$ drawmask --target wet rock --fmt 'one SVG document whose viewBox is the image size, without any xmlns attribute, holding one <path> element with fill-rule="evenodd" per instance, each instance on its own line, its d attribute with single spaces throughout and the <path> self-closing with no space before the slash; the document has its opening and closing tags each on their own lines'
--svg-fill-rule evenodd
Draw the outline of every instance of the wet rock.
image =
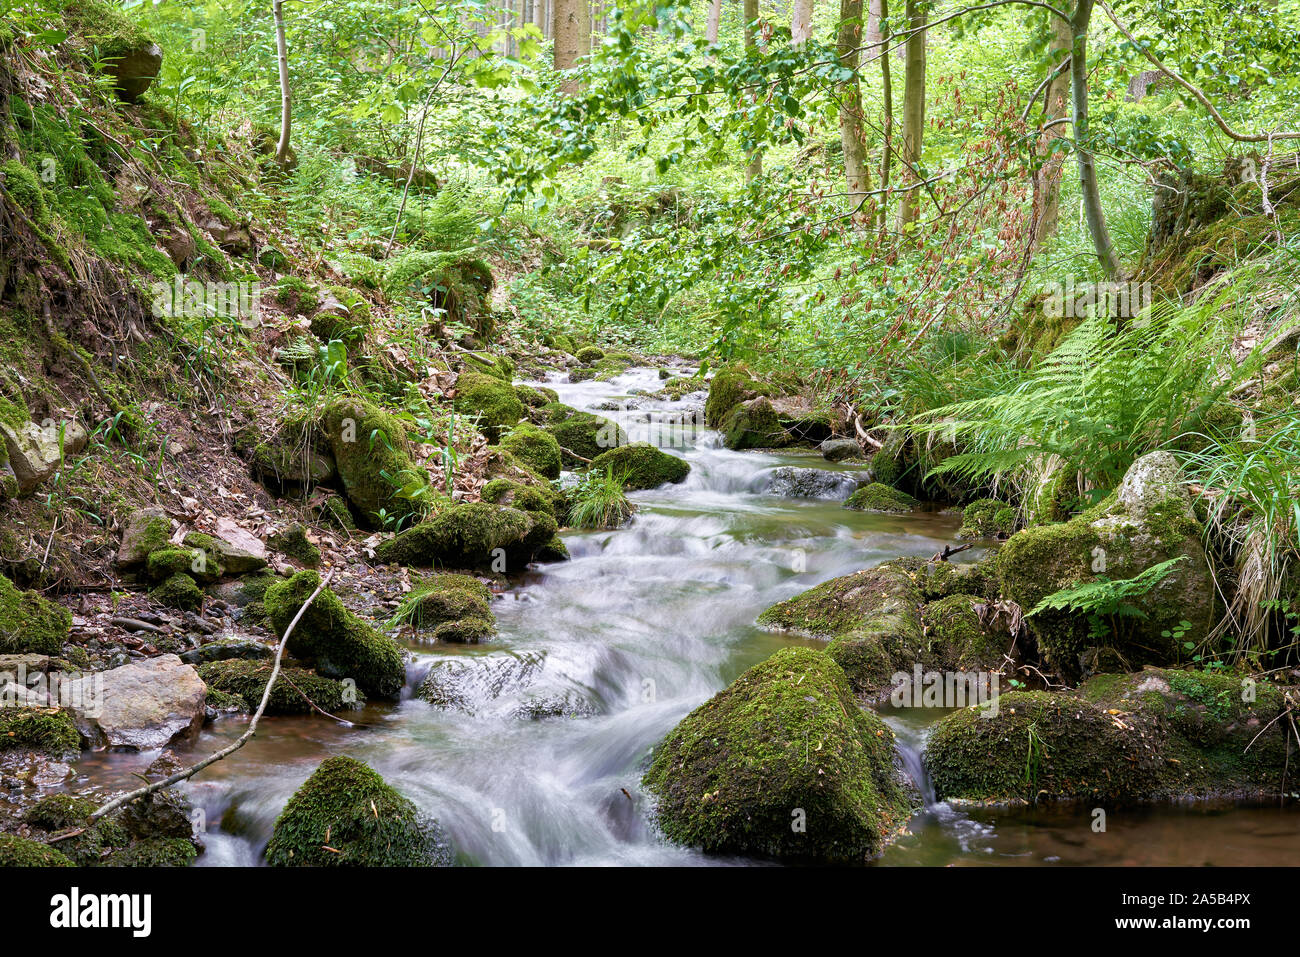
<svg viewBox="0 0 1300 957">
<path fill-rule="evenodd" d="M 856 490 L 844 503 L 845 508 L 862 511 L 885 513 L 908 513 L 919 504 L 914 498 L 903 492 L 879 482 L 872 482 Z"/>
<path fill-rule="evenodd" d="M 518 509 L 480 502 L 456 505 L 444 510 L 425 522 L 404 531 L 375 548 L 377 561 L 422 567 L 475 568 L 491 568 L 495 571 L 519 570 L 556 534 L 557 526 L 554 518 L 540 512 L 524 512 Z"/>
<path fill-rule="evenodd" d="M 417 697 L 441 709 L 473 714 L 502 698 L 517 695 L 533 683 L 541 671 L 544 659 L 542 654 L 506 652 L 487 656 L 441 658 L 435 661 L 417 690 Z"/>
<path fill-rule="evenodd" d="M 274 647 L 249 637 L 234 637 L 216 640 L 179 654 L 180 659 L 187 664 L 197 666 L 210 662 L 232 660 L 259 660 L 272 658 L 274 654 Z"/>
<path fill-rule="evenodd" d="M 88 441 L 88 434 L 76 420 L 67 420 L 59 423 L 42 425 L 29 421 L 16 428 L 0 420 L 0 436 L 6 448 L 8 460 L 8 469 L 12 471 L 19 495 L 28 495 L 59 469 L 65 457 L 82 452 Z"/>
<path fill-rule="evenodd" d="M 194 669 L 175 656 L 168 654 L 79 678 L 69 683 L 69 695 L 79 732 L 93 745 L 146 750 L 163 747 L 175 740 L 186 740 L 197 733 L 203 721 L 205 687 Z"/>
<path fill-rule="evenodd" d="M 276 715 L 312 713 L 318 708 L 332 714 L 361 706 L 365 697 L 351 684 L 320 676 L 307 669 L 289 667 L 282 669 L 272 689 L 265 713 Z M 239 710 L 252 713 L 259 706 L 273 669 L 271 661 L 221 660 L 202 664 L 197 671 L 208 687 L 208 703 L 222 710 L 232 703 Z M 239 700 L 232 702 L 231 695 Z"/>
<path fill-rule="evenodd" d="M 271 866 L 352 866 L 419 867 L 450 863 L 450 851 L 435 822 L 422 818 L 414 804 L 386 783 L 383 778 L 363 763 L 344 755 L 326 759 L 291 798 L 277 822 L 264 856 Z"/>
<path fill-rule="evenodd" d="M 853 439 L 840 439 L 830 438 L 821 442 L 818 448 L 824 458 L 829 461 L 836 462 L 851 459 L 863 458 L 863 452 L 857 441 Z"/>
<path fill-rule="evenodd" d="M 781 467 L 773 470 L 767 476 L 766 493 L 795 498 L 812 498 L 843 499 L 856 490 L 860 480 L 850 473 L 836 472 L 809 468 Z"/>
<path fill-rule="evenodd" d="M 738 403 L 729 411 L 718 426 L 723 435 L 723 443 L 728 449 L 741 450 L 761 448 L 779 448 L 790 444 L 790 436 L 784 428 L 772 403 L 764 396 Z"/>
<path fill-rule="evenodd" d="M 907 821 L 912 810 L 896 769 L 892 733 L 875 715 L 858 707 L 846 676 L 826 654 L 809 648 L 788 648 L 750 669 L 723 691 L 687 716 L 656 749 L 643 783 L 658 799 L 656 814 L 659 825 L 671 840 L 717 853 L 751 854 L 824 863 L 864 862 L 877 854 Z M 800 819 L 807 825 L 803 830 L 791 825 Z"/>
</svg>

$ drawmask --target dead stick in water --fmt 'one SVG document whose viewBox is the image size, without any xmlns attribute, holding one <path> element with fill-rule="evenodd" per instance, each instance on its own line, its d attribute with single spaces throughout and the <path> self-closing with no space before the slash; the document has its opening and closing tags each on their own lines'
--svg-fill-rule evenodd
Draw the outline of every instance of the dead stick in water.
<svg viewBox="0 0 1300 957">
<path fill-rule="evenodd" d="M 290 623 L 277 647 L 272 673 L 265 687 L 261 701 L 244 734 L 232 744 L 214 753 L 196 764 L 165 779 L 119 796 L 110 801 L 92 813 L 88 820 L 92 823 L 127 804 L 192 777 L 200 771 L 240 749 L 254 736 L 259 721 L 268 705 L 273 687 L 280 673 L 282 655 L 288 639 L 310 605 L 327 586 L 335 573 L 332 569 L 300 608 Z M 49 843 L 54 843 L 83 833 L 83 828 L 50 839 Z"/>
</svg>

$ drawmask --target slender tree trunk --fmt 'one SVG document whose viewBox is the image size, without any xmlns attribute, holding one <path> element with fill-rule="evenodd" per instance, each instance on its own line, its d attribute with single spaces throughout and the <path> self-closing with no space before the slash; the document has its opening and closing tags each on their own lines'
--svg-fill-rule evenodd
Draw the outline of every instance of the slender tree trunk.
<svg viewBox="0 0 1300 957">
<path fill-rule="evenodd" d="M 1035 250 L 1058 232 L 1060 190 L 1065 158 L 1064 152 L 1052 149 L 1053 141 L 1061 136 L 1059 124 L 1043 132 L 1039 137 L 1038 150 L 1042 165 L 1034 177 L 1034 201 L 1035 219 L 1033 229 L 1032 246 Z M 1069 114 L 1070 71 L 1062 68 L 1059 73 L 1050 81 L 1045 95 L 1042 122 L 1046 125 Z M 1073 41 L 1071 25 L 1057 17 L 1051 16 L 1053 35 L 1050 48 L 1052 69 L 1057 69 L 1071 52 Z"/>
<path fill-rule="evenodd" d="M 869 0 L 868 7 L 868 16 L 865 31 L 865 41 L 868 46 L 878 43 L 881 37 L 882 0 Z M 876 56 L 878 49 L 872 49 L 868 51 L 868 57 Z"/>
<path fill-rule="evenodd" d="M 1106 222 L 1097 179 L 1095 159 L 1089 144 L 1087 43 L 1093 0 L 1079 0 L 1071 21 L 1072 35 L 1071 81 L 1072 87 L 1072 121 L 1081 193 L 1085 217 L 1099 263 L 1107 276 L 1114 279 L 1119 273 L 1119 264 Z"/>
<path fill-rule="evenodd" d="M 276 163 L 282 167 L 287 166 L 290 146 L 292 105 L 289 79 L 286 35 L 282 4 L 283 0 L 273 0 L 273 13 L 274 17 L 282 114 L 280 134 L 275 157 Z"/>
<path fill-rule="evenodd" d="M 590 49 L 590 11 L 588 0 L 553 0 L 554 67 L 558 71 L 572 71 L 580 59 L 588 54 Z M 569 77 L 561 84 L 564 92 L 575 93 L 580 91 L 582 83 L 575 77 Z"/>
<path fill-rule="evenodd" d="M 754 52 L 757 48 L 757 38 L 754 24 L 759 15 L 759 5 L 758 0 L 744 0 L 743 5 L 744 29 L 744 45 L 747 52 Z M 751 181 L 761 175 L 762 169 L 762 157 L 759 151 L 755 150 L 748 160 L 746 172 L 746 182 Z"/>
<path fill-rule="evenodd" d="M 798 47 L 804 45 L 811 37 L 814 0 L 793 0 L 791 11 L 791 46 Z"/>
<path fill-rule="evenodd" d="M 926 59 L 926 12 L 920 0 L 907 0 L 905 7 L 905 23 L 908 33 L 905 42 L 905 81 L 903 111 L 903 143 L 902 158 L 909 169 L 909 176 L 913 181 L 920 180 L 919 163 L 922 155 L 925 117 Z M 900 230 L 917 219 L 919 207 L 919 186 L 914 182 L 903 195 L 899 208 L 898 225 Z"/>
<path fill-rule="evenodd" d="M 880 58 L 882 78 L 883 144 L 880 168 L 880 179 L 881 199 L 877 206 L 879 213 L 879 228 L 882 241 L 886 230 L 889 212 L 892 205 L 890 189 L 893 158 L 894 127 L 893 112 L 893 94 L 890 58 L 888 48 L 891 37 L 891 31 L 888 23 L 889 13 L 888 0 L 878 0 L 879 18 L 877 24 L 881 45 L 874 54 Z"/>
<path fill-rule="evenodd" d="M 532 23 L 544 36 L 546 31 L 546 7 L 545 0 L 532 0 Z"/>
<path fill-rule="evenodd" d="M 863 200 L 858 194 L 863 191 L 867 178 L 867 158 L 861 119 L 862 107 L 860 83 L 857 73 L 860 60 L 858 49 L 861 37 L 863 0 L 841 0 L 840 21 L 837 42 L 837 49 L 840 65 L 854 72 L 852 78 L 842 85 L 839 118 L 848 200 L 852 207 Z M 857 212 L 854 217 L 857 222 L 871 221 L 875 215 L 873 210 Z"/>
<path fill-rule="evenodd" d="M 717 44 L 718 40 L 723 0 L 712 0 L 709 10 L 706 28 L 706 41 L 711 45 Z"/>
</svg>

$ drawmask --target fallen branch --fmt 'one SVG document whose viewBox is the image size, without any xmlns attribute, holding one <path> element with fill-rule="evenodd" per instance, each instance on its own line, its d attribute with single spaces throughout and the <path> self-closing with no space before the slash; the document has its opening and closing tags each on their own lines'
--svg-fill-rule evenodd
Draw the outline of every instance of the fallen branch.
<svg viewBox="0 0 1300 957">
<path fill-rule="evenodd" d="M 854 426 L 857 434 L 860 440 L 866 443 L 878 451 L 883 448 L 883 442 L 874 439 L 863 427 L 861 423 L 862 414 L 858 413 L 854 419 Z"/>
<path fill-rule="evenodd" d="M 117 797 L 100 807 L 90 815 L 89 822 L 93 823 L 127 804 L 192 777 L 200 771 L 240 749 L 255 735 L 258 724 L 269 702 L 273 687 L 280 673 L 282 656 L 289 637 L 311 604 L 327 586 L 334 574 L 331 570 L 300 608 L 290 623 L 277 647 L 272 673 L 266 684 L 261 701 L 244 734 L 230 745 L 216 752 L 194 765 L 163 779 Z M 83 828 L 51 838 L 49 843 L 65 840 L 83 832 Z"/>
<path fill-rule="evenodd" d="M 593 460 L 580 455 L 573 451 L 562 446 L 560 446 L 560 451 L 565 454 L 585 463 L 589 465 L 592 464 Z"/>
</svg>

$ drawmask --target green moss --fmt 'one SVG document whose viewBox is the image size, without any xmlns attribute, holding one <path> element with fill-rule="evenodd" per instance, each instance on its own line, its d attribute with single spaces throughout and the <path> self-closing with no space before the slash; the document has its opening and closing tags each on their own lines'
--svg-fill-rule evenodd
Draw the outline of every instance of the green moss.
<svg viewBox="0 0 1300 957">
<path fill-rule="evenodd" d="M 843 507 L 856 510 L 876 512 L 904 513 L 910 511 L 919 504 L 915 499 L 903 492 L 879 482 L 872 482 L 855 490 L 844 503 Z"/>
<path fill-rule="evenodd" d="M 183 610 L 197 610 L 203 602 L 204 594 L 194 578 L 179 571 L 149 591 L 152 598 L 165 606 Z"/>
<path fill-rule="evenodd" d="M 575 353 L 575 357 L 581 362 L 585 364 L 592 364 L 600 360 L 605 358 L 605 352 L 599 348 L 594 346 L 587 346 L 580 349 Z"/>
<path fill-rule="evenodd" d="M 50 832 L 56 832 L 84 824 L 96 808 L 94 803 L 86 799 L 67 794 L 55 794 L 43 798 L 24 812 L 23 817 L 24 822 L 39 829 Z"/>
<path fill-rule="evenodd" d="M 506 478 L 495 478 L 488 481 L 481 490 L 480 496 L 483 501 L 503 505 L 507 505 L 525 512 L 540 512 L 552 515 L 558 520 L 568 512 L 563 494 L 546 485 L 536 486 L 523 484 Z"/>
<path fill-rule="evenodd" d="M 1014 508 L 998 500 L 985 498 L 971 503 L 963 509 L 963 523 L 957 534 L 957 538 L 968 539 L 991 537 L 1006 537 L 1014 532 L 1017 514 Z"/>
<path fill-rule="evenodd" d="M 34 708 L 2 708 L 0 712 L 0 751 L 12 749 L 28 749 L 59 757 L 78 752 L 80 748 L 81 739 L 71 711 L 56 709 Z"/>
<path fill-rule="evenodd" d="M 511 564 L 523 564 L 557 529 L 554 518 L 542 513 L 526 513 L 517 509 L 481 502 L 456 505 L 380 544 L 375 551 L 379 562 L 429 567 L 437 565 L 452 568 L 488 568 L 503 557 Z"/>
<path fill-rule="evenodd" d="M 288 312 L 301 316 L 312 316 L 320 307 L 320 293 L 314 285 L 297 276 L 287 276 L 280 280 L 273 293 L 274 300 Z"/>
<path fill-rule="evenodd" d="M 205 536 L 198 533 L 190 533 L 186 538 L 186 547 L 167 546 L 150 553 L 146 563 L 146 573 L 153 581 L 162 581 L 176 574 L 185 574 L 200 582 L 213 582 L 225 574 L 220 555 L 211 536 Z"/>
<path fill-rule="evenodd" d="M 982 599 L 966 594 L 955 594 L 927 604 L 922 610 L 921 617 L 931 648 L 943 661 L 946 666 L 959 669 L 997 670 L 1003 655 L 1011 645 L 1011 637 L 1004 632 L 999 634 L 984 626 L 974 608 Z"/>
<path fill-rule="evenodd" d="M 775 409 L 766 398 L 760 397 L 737 404 L 723 418 L 719 426 L 722 432 L 724 445 L 729 449 L 738 450 L 761 448 L 778 448 L 789 444 L 790 436 L 785 430 Z"/>
<path fill-rule="evenodd" d="M 434 628 L 433 637 L 436 641 L 467 644 L 476 644 L 490 640 L 496 633 L 495 619 L 473 615 L 459 620 L 441 623 Z"/>
<path fill-rule="evenodd" d="M 23 819 L 29 826 L 49 834 L 55 834 L 76 828 L 81 829 L 81 833 L 60 841 L 57 849 L 79 866 L 97 866 L 113 848 L 123 847 L 130 843 L 130 837 L 115 814 L 92 824 L 89 819 L 97 806 L 93 801 L 67 794 L 55 794 L 43 798 L 24 812 Z"/>
<path fill-rule="evenodd" d="M 568 468 L 584 466 L 603 452 L 628 444 L 627 436 L 623 429 L 611 420 L 586 412 L 581 412 L 561 403 L 551 403 L 540 410 L 546 428 L 555 438 L 561 449 L 563 465 Z"/>
<path fill-rule="evenodd" d="M 335 594 L 327 588 L 319 594 L 298 623 L 288 641 L 287 650 L 296 657 L 313 663 L 318 673 L 333 678 L 351 678 L 364 693 L 381 698 L 395 698 L 405 684 L 405 669 L 401 652 L 391 639 L 381 634 L 346 609 Z M 304 571 L 267 589 L 263 601 L 269 621 L 281 638 L 303 604 L 321 583 L 321 576 L 313 571 Z"/>
<path fill-rule="evenodd" d="M 457 379 L 454 406 L 457 411 L 477 418 L 478 428 L 492 441 L 498 441 L 508 427 L 513 426 L 524 416 L 525 408 L 509 383 L 501 379 L 477 372 L 464 372 Z"/>
<path fill-rule="evenodd" d="M 7 834 L 0 834 L 0 867 L 72 867 L 73 863 L 68 857 L 55 848 L 42 843 Z"/>
<path fill-rule="evenodd" d="M 0 654 L 31 653 L 58 656 L 69 636 L 71 625 L 71 614 L 61 606 L 44 598 L 34 591 L 19 591 L 8 578 L 0 575 Z"/>
<path fill-rule="evenodd" d="M 679 483 L 685 480 L 692 467 L 684 459 L 669 454 L 647 443 L 638 442 L 611 449 L 601 454 L 593 460 L 591 467 L 595 471 L 612 470 L 613 474 L 625 476 L 624 487 L 628 491 L 655 488 L 668 483 Z"/>
<path fill-rule="evenodd" d="M 308 714 L 314 711 L 312 705 L 329 713 L 338 713 L 341 709 L 358 707 L 365 698 L 358 690 L 347 687 L 340 681 L 322 677 L 301 668 L 282 668 L 267 705 L 266 714 Z M 274 667 L 270 661 L 231 659 L 206 663 L 198 667 L 198 675 L 208 686 L 210 696 L 214 691 L 240 697 L 252 710 L 259 705 Z"/>
<path fill-rule="evenodd" d="M 717 371 L 709 384 L 709 391 L 705 406 L 706 423 L 719 428 L 726 418 L 741 402 L 759 396 L 774 397 L 779 391 L 770 384 L 756 380 L 743 365 Z"/>
<path fill-rule="evenodd" d="M 489 605 L 492 593 L 486 585 L 471 576 L 446 573 L 422 584 L 404 599 L 398 614 L 398 619 L 417 628 L 433 626 L 470 617 L 486 620 L 492 629 L 494 617 Z"/>
<path fill-rule="evenodd" d="M 267 537 L 267 544 L 288 557 L 307 567 L 317 567 L 322 557 L 320 549 L 309 541 L 305 528 L 301 524 L 295 523 Z"/>
<path fill-rule="evenodd" d="M 351 397 L 337 399 L 326 405 L 323 423 L 348 498 L 361 514 L 374 521 L 381 510 L 396 518 L 409 518 L 422 514 L 423 506 L 419 501 L 396 494 L 413 477 L 421 478 L 427 487 L 427 475 L 416 468 L 410 456 L 410 447 L 406 429 L 398 419 L 368 402 Z"/>
<path fill-rule="evenodd" d="M 326 759 L 292 797 L 279 817 L 265 852 L 267 862 L 273 866 L 355 866 L 368 867 L 405 866 L 416 867 L 445 862 L 445 850 L 439 848 L 434 828 L 421 821 L 414 805 L 390 786 L 364 763 L 343 755 Z"/>
<path fill-rule="evenodd" d="M 324 342 L 339 340 L 350 346 L 362 341 L 369 333 L 373 323 L 371 306 L 365 299 L 353 290 L 342 286 L 330 286 L 327 290 L 346 310 L 342 315 L 328 308 L 312 315 L 310 326 L 312 333 Z"/>
<path fill-rule="evenodd" d="M 51 218 L 45 196 L 45 191 L 35 173 L 20 161 L 11 159 L 0 164 L 0 176 L 3 176 L 3 189 L 12 201 L 27 214 L 37 226 L 47 226 Z"/>
<path fill-rule="evenodd" d="M 655 395 L 660 398 L 678 401 L 686 395 L 705 389 L 709 384 L 703 377 L 698 376 L 686 377 L 682 376 L 669 379 Z"/>
<path fill-rule="evenodd" d="M 844 673 L 823 653 L 803 647 L 781 650 L 740 677 L 733 684 L 687 716 L 656 749 L 643 783 L 658 799 L 656 814 L 661 828 L 670 839 L 711 852 L 750 854 L 825 862 L 861 862 L 877 854 L 893 833 L 906 823 L 911 809 L 894 772 L 893 734 L 876 716 L 859 708 Z M 804 831 L 791 825 L 803 821 Z"/>
<path fill-rule="evenodd" d="M 519 422 L 500 441 L 500 446 L 542 476 L 552 479 L 558 478 L 561 470 L 561 456 L 559 444 L 553 435 L 527 422 Z"/>
<path fill-rule="evenodd" d="M 135 842 L 125 848 L 115 851 L 105 859 L 104 865 L 112 867 L 187 867 L 192 865 L 197 857 L 197 849 L 191 840 L 175 837 L 149 838 Z"/>
</svg>

